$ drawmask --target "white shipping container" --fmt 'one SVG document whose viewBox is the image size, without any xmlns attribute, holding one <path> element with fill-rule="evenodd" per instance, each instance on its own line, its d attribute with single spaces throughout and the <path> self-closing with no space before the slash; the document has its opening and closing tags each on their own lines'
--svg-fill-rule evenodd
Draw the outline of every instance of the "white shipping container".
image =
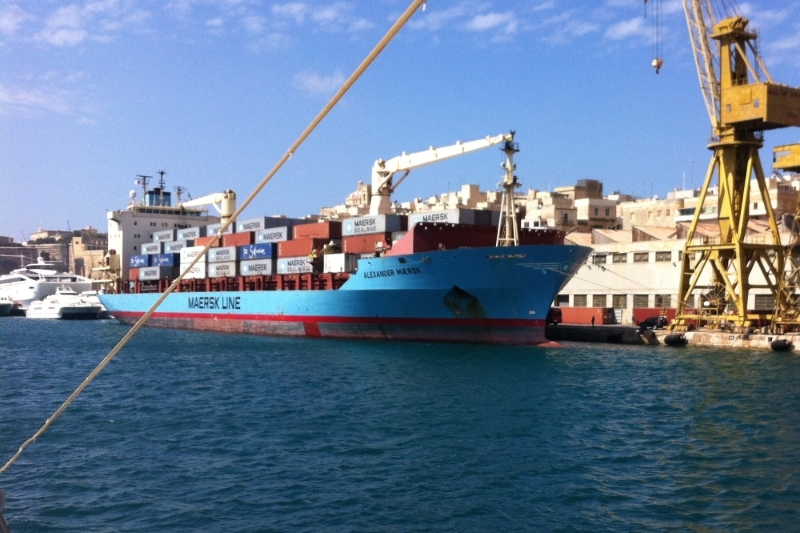
<svg viewBox="0 0 800 533">
<path fill-rule="evenodd" d="M 475 214 L 474 210 L 468 209 L 454 209 L 452 210 L 426 212 L 410 214 L 408 223 L 409 227 L 418 222 L 448 223 L 475 224 Z"/>
<path fill-rule="evenodd" d="M 206 236 L 212 236 L 217 234 L 219 230 L 224 224 L 220 223 L 218 224 L 211 224 L 206 226 Z M 224 233 L 224 234 L 228 234 L 233 233 L 236 226 L 236 222 L 232 222 L 228 227 Z"/>
<path fill-rule="evenodd" d="M 358 254 L 341 253 L 337 254 L 324 254 L 324 267 L 323 271 L 327 273 L 355 272 L 358 266 L 358 261 L 360 257 Z"/>
<path fill-rule="evenodd" d="M 164 253 L 179 253 L 183 248 L 190 247 L 194 245 L 194 241 L 180 240 L 182 241 L 164 241 L 163 244 L 164 249 Z"/>
<path fill-rule="evenodd" d="M 171 241 L 175 240 L 176 232 L 175 230 L 161 230 L 163 231 L 153 232 L 153 242 Z"/>
<path fill-rule="evenodd" d="M 277 265 L 279 274 L 311 273 L 314 271 L 312 260 L 306 256 L 301 257 L 279 258 Z"/>
<path fill-rule="evenodd" d="M 142 267 L 139 271 L 139 280 L 143 281 L 164 279 L 172 277 L 174 273 L 174 267 L 164 267 L 159 266 L 155 267 Z"/>
<path fill-rule="evenodd" d="M 193 246 L 183 248 L 179 251 L 180 255 L 180 263 L 190 263 L 198 255 L 204 250 L 204 246 Z M 200 262 L 204 264 L 207 261 L 204 257 Z"/>
<path fill-rule="evenodd" d="M 162 242 L 153 242 L 151 243 L 145 243 L 141 244 L 141 254 L 145 255 L 162 254 L 163 246 Z"/>
<path fill-rule="evenodd" d="M 202 226 L 203 227 L 194 227 L 181 229 L 177 230 L 177 240 L 187 240 L 191 239 L 193 240 L 198 238 L 205 237 L 206 227 Z"/>
<path fill-rule="evenodd" d="M 280 242 L 289 240 L 291 237 L 291 232 L 289 226 L 281 226 L 257 231 L 255 237 L 257 244 L 266 243 Z"/>
<path fill-rule="evenodd" d="M 380 215 L 373 215 L 349 218 L 343 221 L 342 227 L 343 235 L 347 236 L 367 234 L 395 232 L 402 230 L 402 219 L 401 215 L 384 214 Z"/>
<path fill-rule="evenodd" d="M 237 251 L 235 246 L 224 247 L 210 248 L 207 254 L 209 263 L 217 263 L 235 261 L 237 257 Z"/>
<path fill-rule="evenodd" d="M 209 278 L 230 277 L 237 277 L 237 264 L 234 260 L 230 262 L 209 263 L 207 269 L 207 274 Z"/>
<path fill-rule="evenodd" d="M 239 265 L 240 275 L 244 276 L 267 275 L 272 275 L 275 270 L 275 259 L 257 259 L 255 260 L 251 260 L 241 261 Z"/>
<path fill-rule="evenodd" d="M 199 262 L 192 267 L 192 268 L 186 275 L 183 279 L 205 279 L 207 275 L 207 266 L 205 262 Z M 180 272 L 183 272 L 188 267 L 190 263 L 182 263 L 180 266 Z"/>
</svg>

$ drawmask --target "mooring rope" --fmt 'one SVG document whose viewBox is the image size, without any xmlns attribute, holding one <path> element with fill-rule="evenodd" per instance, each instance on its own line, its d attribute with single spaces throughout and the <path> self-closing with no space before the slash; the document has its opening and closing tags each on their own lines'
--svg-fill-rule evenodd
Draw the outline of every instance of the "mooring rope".
<svg viewBox="0 0 800 533">
<path fill-rule="evenodd" d="M 214 237 L 165 291 L 140 319 L 134 324 L 130 330 L 84 380 L 79 386 L 32 437 L 25 441 L 13 457 L 0 469 L 0 474 L 8 469 L 22 453 L 24 449 L 42 435 L 91 382 L 108 364 L 144 324 L 161 304 L 174 290 L 186 275 L 238 217 L 327 115 L 379 55 L 413 15 L 428 0 L 413 0 L 407 9 L 397 20 L 310 124 L 306 128 L 273 168 L 261 181 L 242 204 L 222 226 Z"/>
</svg>

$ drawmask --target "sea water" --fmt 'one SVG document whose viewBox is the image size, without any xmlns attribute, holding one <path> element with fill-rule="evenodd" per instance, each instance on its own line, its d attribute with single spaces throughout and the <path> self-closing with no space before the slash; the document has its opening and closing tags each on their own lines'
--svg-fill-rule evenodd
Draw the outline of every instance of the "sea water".
<svg viewBox="0 0 800 533">
<path fill-rule="evenodd" d="M 225 335 L 144 328 L 56 422 L 0 479 L 8 503 L 4 515 L 13 532 L 377 531 L 442 532 L 471 531 L 797 531 L 800 526 L 800 357 L 792 353 L 578 344 L 554 348 L 316 340 Z M 114 321 L 70 322 L 5 318 L 0 319 L 0 459 L 4 463 L 46 420 L 128 330 Z"/>
</svg>

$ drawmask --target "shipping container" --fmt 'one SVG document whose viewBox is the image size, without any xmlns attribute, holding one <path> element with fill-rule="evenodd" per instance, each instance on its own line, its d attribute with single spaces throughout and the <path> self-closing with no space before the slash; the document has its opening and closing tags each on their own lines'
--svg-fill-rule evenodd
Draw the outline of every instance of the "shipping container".
<svg viewBox="0 0 800 533">
<path fill-rule="evenodd" d="M 318 271 L 319 261 L 314 262 L 312 259 L 306 256 L 300 257 L 293 257 L 279 258 L 277 261 L 277 269 L 279 274 L 313 273 Z"/>
<path fill-rule="evenodd" d="M 163 242 L 154 242 L 152 243 L 146 243 L 142 244 L 140 248 L 142 254 L 150 255 L 155 254 L 159 254 L 163 253 Z"/>
<path fill-rule="evenodd" d="M 298 223 L 302 223 L 302 219 L 293 219 L 279 216 L 271 217 L 262 216 L 260 217 L 238 221 L 236 225 L 236 232 L 254 231 L 259 231 L 277 227 L 290 227 Z"/>
<path fill-rule="evenodd" d="M 584 324 L 607 325 L 616 323 L 614 308 L 592 307 L 560 307 L 562 318 L 562 322 L 566 324 Z M 594 317 L 594 322 L 591 321 Z"/>
<path fill-rule="evenodd" d="M 213 235 L 217 234 L 219 230 L 224 224 L 220 223 L 218 224 L 210 224 L 206 226 L 206 236 Z M 236 227 L 236 222 L 232 222 L 225 231 L 224 234 L 233 233 Z"/>
<path fill-rule="evenodd" d="M 238 275 L 237 268 L 237 262 L 233 261 L 227 262 L 209 263 L 207 267 L 207 278 L 231 277 L 235 277 Z"/>
<path fill-rule="evenodd" d="M 361 255 L 349 253 L 340 253 L 336 254 L 325 254 L 324 257 L 323 272 L 328 273 L 355 272 L 358 266 L 358 261 Z"/>
<path fill-rule="evenodd" d="M 273 228 L 257 231 L 255 241 L 257 243 L 274 243 L 285 241 L 291 238 L 290 226 L 282 226 Z"/>
<path fill-rule="evenodd" d="M 271 275 L 275 273 L 275 259 L 258 259 L 256 260 L 251 260 L 241 261 L 239 265 L 240 276 Z"/>
<path fill-rule="evenodd" d="M 150 257 L 150 266 L 177 267 L 180 263 L 180 253 L 166 253 L 164 254 L 155 254 Z"/>
<path fill-rule="evenodd" d="M 206 237 L 206 226 L 201 226 L 197 227 L 193 227 L 181 229 L 178 229 L 176 233 L 176 240 L 198 239 L 199 238 Z"/>
<path fill-rule="evenodd" d="M 342 237 L 346 236 L 370 234 L 397 232 L 407 229 L 407 217 L 402 215 L 383 214 L 381 215 L 373 215 L 349 218 L 342 222 Z"/>
<path fill-rule="evenodd" d="M 184 279 L 205 279 L 207 275 L 207 264 L 202 261 L 194 265 L 184 277 Z M 181 273 L 188 268 L 190 264 L 190 263 L 182 263 L 179 268 Z"/>
<path fill-rule="evenodd" d="M 132 255 L 129 259 L 129 267 L 134 268 L 146 267 L 149 266 L 149 256 L 144 254 L 140 255 Z"/>
<path fill-rule="evenodd" d="M 454 224 L 476 224 L 475 215 L 476 210 L 468 209 L 451 209 L 453 210 L 435 211 L 409 214 L 408 219 L 409 228 L 416 223 L 425 222 L 441 224 L 445 223 Z"/>
<path fill-rule="evenodd" d="M 255 243 L 254 242 L 254 238 L 255 232 L 253 231 L 246 231 L 248 232 L 234 233 L 222 236 L 222 246 L 226 247 L 233 246 L 241 246 Z"/>
<path fill-rule="evenodd" d="M 172 279 L 177 276 L 175 272 L 175 267 L 167 266 L 152 266 L 148 267 L 139 268 L 139 275 L 138 279 L 142 281 L 166 279 Z"/>
<path fill-rule="evenodd" d="M 225 247 L 211 248 L 208 252 L 208 263 L 218 263 L 235 261 L 237 256 L 237 250 L 235 246 L 223 246 Z M 209 277 L 215 277 L 214 275 Z"/>
<path fill-rule="evenodd" d="M 278 257 L 292 257 L 307 256 L 316 250 L 319 255 L 324 245 L 328 244 L 329 240 L 325 239 L 301 238 L 278 243 Z"/>
<path fill-rule="evenodd" d="M 268 259 L 274 259 L 277 255 L 278 243 L 262 243 L 260 244 L 253 244 L 237 247 L 237 258 L 240 260 Z"/>
<path fill-rule="evenodd" d="M 318 222 L 313 222 L 305 224 L 293 226 L 293 235 L 294 239 L 308 238 L 321 239 L 340 239 L 342 236 L 342 223 L 338 221 L 322 221 Z"/>
<path fill-rule="evenodd" d="M 194 240 L 195 246 L 205 247 L 208 243 L 213 241 L 212 247 L 218 247 L 222 246 L 221 240 L 212 235 L 207 237 L 201 237 Z"/>
<path fill-rule="evenodd" d="M 193 247 L 195 244 L 194 240 L 175 240 L 177 241 L 165 242 L 163 243 L 164 249 L 164 253 L 178 253 L 184 248 L 189 247 Z"/>
<path fill-rule="evenodd" d="M 129 273 L 129 279 L 132 280 L 138 280 L 139 278 L 140 268 L 130 268 Z"/>
<path fill-rule="evenodd" d="M 476 225 L 487 226 L 492 226 L 496 227 L 499 223 L 500 213 L 499 211 L 491 210 L 474 210 L 474 220 Z"/>
<path fill-rule="evenodd" d="M 181 263 L 191 263 L 195 257 L 203 252 L 204 248 L 203 246 L 195 246 L 191 247 L 187 247 L 180 250 L 179 254 Z M 203 258 L 200 262 L 205 263 L 207 259 Z"/>
<path fill-rule="evenodd" d="M 391 248 L 392 236 L 391 232 L 382 234 L 360 235 L 344 237 L 342 240 L 342 251 L 346 253 L 359 254 L 373 254 L 377 251 L 382 251 Z"/>
<path fill-rule="evenodd" d="M 153 242 L 159 242 L 172 241 L 176 240 L 176 230 L 172 229 L 173 230 L 164 230 L 153 233 Z"/>
</svg>

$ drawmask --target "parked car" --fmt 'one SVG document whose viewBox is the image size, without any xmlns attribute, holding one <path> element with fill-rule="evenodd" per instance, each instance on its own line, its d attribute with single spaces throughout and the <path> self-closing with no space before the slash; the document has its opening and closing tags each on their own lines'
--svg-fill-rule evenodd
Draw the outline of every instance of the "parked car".
<svg viewBox="0 0 800 533">
<path fill-rule="evenodd" d="M 662 329 L 668 326 L 669 322 L 666 316 L 650 316 L 639 323 L 640 329 Z"/>
</svg>

